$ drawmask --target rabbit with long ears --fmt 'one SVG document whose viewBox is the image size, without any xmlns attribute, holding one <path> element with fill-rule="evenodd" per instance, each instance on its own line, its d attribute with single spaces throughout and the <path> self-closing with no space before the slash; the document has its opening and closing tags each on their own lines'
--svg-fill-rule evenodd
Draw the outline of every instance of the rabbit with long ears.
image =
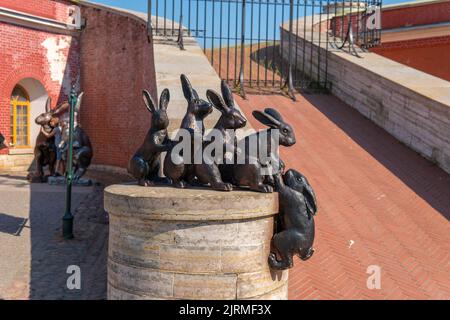
<svg viewBox="0 0 450 320">
<path fill-rule="evenodd" d="M 269 129 L 257 132 L 244 138 L 238 144 L 244 146 L 244 151 L 236 150 L 235 159 L 244 158 L 244 164 L 225 165 L 221 167 L 222 177 L 224 181 L 231 182 L 235 185 L 242 186 L 247 186 L 252 190 L 267 193 L 273 192 L 273 187 L 267 181 L 267 175 L 263 174 L 263 170 L 269 165 L 261 160 L 258 155 L 254 155 L 249 151 L 255 148 L 251 141 L 263 142 L 259 140 L 266 138 L 268 152 L 272 149 L 272 140 L 270 137 L 274 136 L 274 130 L 278 130 L 279 144 L 283 146 L 291 146 L 296 143 L 295 134 L 291 126 L 285 122 L 281 115 L 275 109 L 267 108 L 263 112 L 259 111 L 253 111 L 253 116 L 260 122 L 268 126 Z M 279 159 L 271 159 L 272 163 Z M 237 154 L 243 152 L 245 154 Z"/>
<path fill-rule="evenodd" d="M 70 106 L 70 104 L 66 101 L 61 104 L 54 109 L 51 109 L 51 98 L 48 98 L 46 104 L 45 108 L 46 112 L 41 114 L 35 119 L 35 123 L 43 127 L 46 132 L 50 132 L 52 129 L 49 124 L 50 124 L 50 120 L 54 117 L 58 117 L 65 113 L 69 110 Z"/>
<path fill-rule="evenodd" d="M 172 144 L 168 137 L 168 133 L 167 129 L 169 125 L 169 120 L 167 114 L 167 109 L 170 99 L 170 93 L 168 89 L 164 89 L 160 96 L 159 107 L 153 100 L 148 91 L 143 90 L 143 97 L 145 105 L 152 116 L 151 119 L 151 126 L 145 138 L 143 143 L 130 160 L 128 166 L 128 172 L 138 180 L 139 185 L 148 186 L 152 184 L 158 178 L 158 174 L 160 167 L 160 157 L 161 153 L 169 150 Z"/>
<path fill-rule="evenodd" d="M 234 107 L 234 101 L 232 97 L 231 91 L 225 81 L 222 81 L 221 87 L 222 91 L 223 99 L 219 94 L 212 90 L 207 90 L 207 98 L 216 109 L 221 112 L 221 115 L 214 127 L 215 130 L 219 131 L 223 138 L 223 150 L 225 150 L 228 143 L 234 143 L 228 135 L 227 130 L 231 129 L 234 130 L 242 128 L 246 125 L 247 121 L 240 111 Z M 218 166 L 213 160 L 206 162 L 204 158 L 202 163 L 194 165 L 195 176 L 197 177 L 200 183 L 209 184 L 213 189 L 223 191 L 232 191 L 232 183 L 224 183 L 222 180 L 220 171 Z M 203 145 L 205 147 L 211 143 L 212 143 L 209 138 Z M 225 159 L 222 159 L 221 163 L 225 163 Z"/>
<path fill-rule="evenodd" d="M 36 182 L 44 182 L 44 167 L 48 165 L 51 176 L 55 173 L 56 153 L 54 146 L 54 137 L 49 138 L 40 132 L 36 139 L 34 151 L 34 157 L 37 171 L 34 174 L 30 173 L 27 178 L 31 181 Z M 51 98 L 48 98 L 46 103 L 45 110 L 46 112 L 41 114 L 35 119 L 35 123 L 41 126 L 45 132 L 50 133 L 53 129 L 50 123 L 53 118 L 65 113 L 69 108 L 70 106 L 68 102 L 63 103 L 54 109 L 51 109 Z"/>
<path fill-rule="evenodd" d="M 311 186 L 305 176 L 295 170 L 289 169 L 284 175 L 278 174 L 274 176 L 277 190 L 279 195 L 281 227 L 273 237 L 272 242 L 272 252 L 270 253 L 268 261 L 271 268 L 279 270 L 287 269 L 293 267 L 293 255 L 297 255 L 303 260 L 309 259 L 314 253 L 313 245 L 315 233 L 314 215 L 317 213 L 317 202 L 315 194 Z M 277 259 L 277 254 L 280 259 Z"/>
<path fill-rule="evenodd" d="M 191 151 L 192 149 L 190 163 L 185 163 L 181 155 L 175 152 L 176 143 L 174 146 L 167 154 L 164 161 L 164 175 L 171 180 L 173 185 L 176 187 L 184 188 L 187 182 L 192 182 L 194 179 L 194 166 L 193 168 L 195 150 L 194 149 L 194 137 L 198 137 L 203 140 L 204 131 L 205 131 L 203 120 L 212 112 L 212 107 L 210 103 L 199 98 L 198 93 L 193 89 L 189 80 L 185 75 L 181 75 L 180 78 L 185 99 L 186 99 L 188 104 L 186 113 L 181 123 L 180 129 L 188 131 L 190 135 Z M 177 162 L 173 160 L 177 158 Z"/>
<path fill-rule="evenodd" d="M 88 135 L 78 123 L 76 120 L 78 116 L 81 106 L 84 94 L 82 91 L 78 96 L 74 111 L 75 118 L 74 119 L 73 144 L 73 166 L 74 174 L 73 178 L 75 182 L 76 181 L 83 177 L 91 163 L 93 155 L 93 149 Z M 63 160 L 67 161 L 67 151 L 69 143 L 69 125 L 66 125 L 62 132 L 62 140 L 61 144 L 62 156 Z M 69 115 L 66 115 L 66 117 L 62 119 L 67 123 L 69 122 Z"/>
</svg>

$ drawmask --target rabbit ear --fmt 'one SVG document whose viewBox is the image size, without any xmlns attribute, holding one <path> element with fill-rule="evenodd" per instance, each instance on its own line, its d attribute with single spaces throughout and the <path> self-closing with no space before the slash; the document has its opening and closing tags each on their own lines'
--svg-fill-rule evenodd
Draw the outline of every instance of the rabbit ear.
<svg viewBox="0 0 450 320">
<path fill-rule="evenodd" d="M 147 90 L 143 90 L 143 98 L 146 108 L 152 113 L 154 113 L 156 110 L 155 105 L 156 107 L 156 105 L 153 100 L 150 94 Z"/>
<path fill-rule="evenodd" d="M 301 177 L 303 186 L 303 192 L 302 192 L 305 198 L 307 207 L 311 215 L 315 215 L 318 209 L 316 196 L 314 191 L 312 187 L 307 179 L 303 174 L 299 173 Z"/>
<path fill-rule="evenodd" d="M 195 94 L 191 84 L 188 78 L 183 74 L 180 77 L 182 85 L 183 92 L 185 97 L 187 101 L 191 101 L 195 99 Z"/>
<path fill-rule="evenodd" d="M 228 111 L 228 108 L 222 98 L 219 94 L 212 90 L 207 90 L 207 92 L 206 94 L 209 101 L 216 109 L 223 113 L 224 112 Z"/>
<path fill-rule="evenodd" d="M 198 93 L 195 89 L 193 89 L 194 97 L 196 100 L 200 100 Z"/>
<path fill-rule="evenodd" d="M 231 108 L 235 107 L 234 106 L 234 101 L 232 93 L 230 88 L 225 80 L 222 80 L 221 85 L 221 90 L 223 98 L 224 99 L 227 106 Z"/>
<path fill-rule="evenodd" d="M 84 92 L 81 92 L 78 97 L 77 99 L 77 103 L 75 107 L 75 112 L 79 113 L 81 107 L 82 101 L 83 95 L 84 97 Z"/>
<path fill-rule="evenodd" d="M 49 96 L 46 102 L 45 109 L 46 113 L 49 113 L 51 110 L 51 99 Z"/>
<path fill-rule="evenodd" d="M 170 99 L 170 93 L 168 89 L 166 87 L 161 94 L 159 104 L 160 109 L 165 110 L 167 109 Z"/>
<path fill-rule="evenodd" d="M 253 111 L 252 114 L 258 121 L 272 128 L 279 128 L 279 127 L 281 124 L 278 120 L 274 118 L 270 115 L 266 113 L 259 111 Z"/>
<path fill-rule="evenodd" d="M 284 122 L 282 115 L 276 110 L 272 108 L 266 108 L 264 111 L 264 113 L 268 114 L 274 118 L 281 122 Z"/>
<path fill-rule="evenodd" d="M 305 198 L 307 207 L 311 215 L 315 215 L 317 211 L 317 202 L 316 197 L 313 190 L 312 190 L 311 186 L 305 186 L 305 188 L 303 194 Z"/>
<path fill-rule="evenodd" d="M 68 110 L 70 106 L 68 102 L 67 101 L 63 103 L 62 104 L 52 111 L 51 112 L 52 115 L 60 115 L 64 113 Z"/>
</svg>

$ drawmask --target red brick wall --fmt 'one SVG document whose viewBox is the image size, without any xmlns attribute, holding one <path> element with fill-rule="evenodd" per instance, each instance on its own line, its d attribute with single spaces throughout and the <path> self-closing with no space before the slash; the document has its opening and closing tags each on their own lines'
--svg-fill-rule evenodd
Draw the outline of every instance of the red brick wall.
<svg viewBox="0 0 450 320">
<path fill-rule="evenodd" d="M 10 140 L 10 97 L 13 89 L 20 80 L 27 78 L 33 78 L 39 81 L 45 88 L 47 92 L 52 99 L 54 107 L 58 101 L 59 102 L 66 98 L 60 82 L 53 79 L 50 72 L 52 60 L 48 58 L 48 50 L 42 43 L 52 37 L 56 44 L 66 41 L 71 44 L 64 49 L 60 49 L 61 54 L 67 59 L 68 63 L 64 71 L 66 75 L 65 79 L 77 79 L 79 74 L 79 39 L 70 36 L 58 35 L 46 32 L 25 28 L 4 23 L 0 23 L 0 130 L 5 136 L 8 143 Z M 25 4 L 21 1 L 12 1 L 0 0 L 0 5 L 10 7 L 9 4 L 22 5 L 21 11 L 25 11 L 33 8 L 28 6 L 29 2 L 34 5 L 39 1 L 41 13 L 49 15 L 64 11 L 63 7 L 67 8 L 67 2 L 59 1 L 42 0 L 38 1 L 31 0 Z M 0 154 L 8 154 L 8 149 L 0 150 Z M 65 83 L 69 88 L 71 84 Z"/>
<path fill-rule="evenodd" d="M 142 142 L 150 124 L 150 115 L 143 105 L 141 93 L 144 88 L 149 90 L 156 98 L 156 86 L 152 44 L 148 42 L 145 24 L 130 18 L 94 8 L 83 7 L 82 14 L 87 20 L 87 25 L 82 35 L 81 46 L 81 86 L 85 93 L 83 108 L 81 112 L 81 122 L 91 138 L 94 148 L 94 163 L 114 166 L 125 167 L 130 157 Z"/>
<path fill-rule="evenodd" d="M 385 8 L 382 12 L 382 25 L 383 29 L 388 29 L 421 25 L 450 21 L 450 1 L 441 1 L 443 2 L 436 3 L 417 5 L 410 7 L 392 8 Z"/>
<path fill-rule="evenodd" d="M 409 7 L 389 8 L 383 8 L 382 13 L 382 28 L 383 30 L 414 26 L 446 22 L 450 22 L 450 1 L 442 1 L 444 2 L 426 4 L 426 3 Z M 335 31 L 336 35 L 340 35 L 342 21 L 344 21 L 345 31 L 347 30 L 348 16 L 344 17 L 337 17 L 332 19 L 335 25 Z M 357 14 L 352 14 L 352 23 L 353 31 L 356 32 L 358 28 L 357 24 L 358 22 Z"/>
<path fill-rule="evenodd" d="M 439 37 L 406 41 L 388 43 L 384 44 L 380 47 L 371 49 L 371 51 L 390 59 L 401 63 L 443 79 L 449 81 L 450 81 L 450 61 L 449 57 L 450 49 L 450 36 Z"/>
<path fill-rule="evenodd" d="M 68 18 L 68 6 L 74 4 L 70 2 L 63 0 L 0 0 L 0 7 L 4 7 L 10 9 L 27 13 L 64 22 L 66 22 Z"/>
</svg>

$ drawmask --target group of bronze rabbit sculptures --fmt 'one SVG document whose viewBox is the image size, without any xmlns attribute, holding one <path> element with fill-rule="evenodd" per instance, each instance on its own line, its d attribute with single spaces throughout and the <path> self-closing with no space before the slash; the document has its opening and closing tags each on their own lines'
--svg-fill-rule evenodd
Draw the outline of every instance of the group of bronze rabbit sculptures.
<svg viewBox="0 0 450 320">
<path fill-rule="evenodd" d="M 62 161 L 67 162 L 68 154 L 69 126 L 68 124 L 62 129 L 61 136 L 61 146 L 55 146 L 55 136 L 48 137 L 41 132 L 37 135 L 34 151 L 34 158 L 37 168 L 36 172 L 28 174 L 28 180 L 32 182 L 46 182 L 47 178 L 44 173 L 44 167 L 48 166 L 51 176 L 55 175 L 55 166 L 57 158 L 56 153 L 56 148 L 61 148 L 62 156 Z M 93 149 L 89 137 L 79 124 L 75 123 L 73 134 L 73 181 L 76 182 L 80 180 L 86 172 L 91 163 L 93 155 Z M 56 117 L 61 118 L 65 118 L 68 123 L 68 114 L 70 107 L 69 102 L 65 101 L 55 108 L 51 110 L 51 98 L 48 98 L 46 103 L 45 112 L 41 114 L 35 119 L 35 123 L 39 125 L 47 133 L 51 133 L 54 128 L 51 120 Z M 78 97 L 75 109 L 75 114 L 79 113 L 82 100 L 83 92 Z"/>
<path fill-rule="evenodd" d="M 293 169 L 284 172 L 284 162 L 279 160 L 279 171 L 270 176 L 263 174 L 261 169 L 265 164 L 258 161 L 249 161 L 248 146 L 253 141 L 250 136 L 243 137 L 246 146 L 243 164 L 231 164 L 202 161 L 201 163 L 179 161 L 175 163 L 169 155 L 178 143 L 170 139 L 168 133 L 169 120 L 167 114 L 170 97 L 169 89 L 165 89 L 161 94 L 158 106 L 147 91 L 143 91 L 144 103 L 151 115 L 151 126 L 141 146 L 129 161 L 128 172 L 136 178 L 140 186 L 149 186 L 166 181 L 179 188 L 184 188 L 190 185 L 209 185 L 212 189 L 220 191 L 230 191 L 235 187 L 246 187 L 254 191 L 268 193 L 275 191 L 279 193 L 280 212 L 272 241 L 272 248 L 268 261 L 271 269 L 282 270 L 293 267 L 293 256 L 297 255 L 304 261 L 313 255 L 314 229 L 314 216 L 317 211 L 317 201 L 313 190 L 305 176 Z M 221 95 L 211 89 L 206 92 L 208 101 L 202 100 L 185 75 L 181 75 L 182 90 L 187 101 L 187 111 L 181 123 L 181 128 L 190 132 L 192 142 L 195 135 L 205 136 L 204 120 L 215 108 L 222 114 L 213 128 L 224 134 L 223 141 L 228 142 L 227 130 L 235 130 L 245 127 L 247 120 L 235 106 L 232 92 L 224 80 L 221 84 Z M 296 143 L 294 131 L 277 110 L 267 107 L 263 112 L 253 111 L 253 116 L 260 122 L 269 127 L 265 131 L 278 130 L 280 145 L 288 147 Z M 166 178 L 159 177 L 161 162 L 160 154 L 167 151 L 164 161 L 163 172 Z M 211 142 L 203 140 L 204 147 Z M 264 131 L 253 133 L 257 136 Z"/>
</svg>

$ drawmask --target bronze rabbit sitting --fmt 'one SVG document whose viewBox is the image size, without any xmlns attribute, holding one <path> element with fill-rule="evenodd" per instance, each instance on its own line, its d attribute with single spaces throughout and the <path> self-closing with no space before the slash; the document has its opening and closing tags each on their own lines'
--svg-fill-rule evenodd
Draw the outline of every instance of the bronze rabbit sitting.
<svg viewBox="0 0 450 320">
<path fill-rule="evenodd" d="M 232 129 L 234 130 L 242 128 L 246 125 L 247 121 L 245 118 L 235 106 L 231 91 L 226 82 L 222 80 L 221 87 L 223 99 L 219 94 L 212 90 L 207 90 L 207 98 L 216 109 L 221 112 L 221 116 L 213 128 L 215 133 L 220 133 L 221 137 L 215 136 L 214 139 L 222 138 L 222 152 L 225 151 L 227 143 L 234 143 L 233 138 L 229 136 L 227 130 Z M 195 175 L 201 184 L 209 184 L 214 190 L 225 191 L 230 191 L 233 189 L 232 184 L 223 182 L 221 176 L 218 165 L 214 159 L 203 159 L 202 164 L 194 164 Z M 203 143 L 203 149 L 207 148 L 212 143 L 211 141 L 212 137 L 206 137 L 207 141 Z M 223 156 L 219 163 L 224 163 L 225 159 Z"/>
<path fill-rule="evenodd" d="M 76 183 L 83 177 L 91 163 L 93 156 L 93 148 L 89 137 L 78 122 L 79 121 L 74 121 L 73 142 L 73 156 L 72 160 L 73 168 L 73 179 Z M 69 134 L 70 126 L 67 125 L 62 132 L 62 141 L 60 146 L 62 154 L 62 158 L 66 163 L 68 160 Z M 80 113 L 81 105 L 84 94 L 82 91 L 78 96 L 74 111 L 75 115 Z M 67 116 L 65 122 L 69 122 L 69 118 Z"/>
<path fill-rule="evenodd" d="M 272 246 L 275 252 L 271 252 L 268 259 L 270 267 L 277 270 L 283 270 L 293 267 L 293 255 L 297 255 L 303 260 L 309 259 L 314 253 L 313 245 L 315 233 L 314 216 L 317 211 L 317 204 L 316 197 L 312 188 L 305 176 L 295 170 L 289 169 L 284 175 L 278 174 L 274 176 L 277 191 L 279 192 L 281 230 L 274 235 L 272 241 Z M 277 260 L 277 254 L 278 254 L 281 260 Z"/>
<path fill-rule="evenodd" d="M 253 116 L 260 122 L 269 127 L 269 129 L 257 132 L 246 137 L 238 143 L 238 147 L 235 153 L 235 161 L 242 157 L 245 163 L 229 164 L 222 165 L 220 168 L 223 180 L 238 186 L 248 186 L 250 190 L 267 193 L 273 192 L 272 182 L 272 178 L 262 172 L 269 165 L 261 160 L 258 154 L 254 155 L 250 150 L 254 148 L 253 143 L 262 144 L 266 143 L 268 151 L 272 149 L 272 142 L 271 138 L 273 130 L 278 130 L 279 138 L 279 144 L 283 146 L 293 146 L 296 142 L 295 133 L 291 126 L 283 120 L 282 116 L 275 110 L 271 108 L 266 108 L 264 112 L 258 111 L 253 111 Z M 239 145 L 244 146 L 244 151 L 239 150 Z M 270 158 L 274 165 L 277 159 Z M 267 141 L 259 141 L 266 137 Z M 283 164 L 278 163 L 277 169 Z"/>
<path fill-rule="evenodd" d="M 175 187 L 184 188 L 187 182 L 193 182 L 195 177 L 193 164 L 195 151 L 194 138 L 197 137 L 202 141 L 205 131 L 204 120 L 212 111 L 212 105 L 206 101 L 199 98 L 198 94 L 193 88 L 188 78 L 182 74 L 180 78 L 185 99 L 186 99 L 188 104 L 186 113 L 182 121 L 180 129 L 188 133 L 189 137 L 184 137 L 182 138 L 191 140 L 188 142 L 191 146 L 190 150 L 192 150 L 190 159 L 186 159 L 190 162 L 185 164 L 184 158 L 186 155 L 177 152 L 178 150 L 177 146 L 182 142 L 174 143 L 174 146 L 168 151 L 164 161 L 164 175 L 170 179 Z"/>
<path fill-rule="evenodd" d="M 167 129 L 169 125 L 169 120 L 167 114 L 167 109 L 170 99 L 170 94 L 168 89 L 164 89 L 160 96 L 159 107 L 157 107 L 148 91 L 143 90 L 143 97 L 145 105 L 152 116 L 151 122 L 151 126 L 145 138 L 143 143 L 130 160 L 128 166 L 128 172 L 138 180 L 139 185 L 146 186 L 153 184 L 158 178 L 158 173 L 160 169 L 160 157 L 161 153 L 169 150 L 171 146 L 171 142 L 168 137 L 168 133 Z"/>
<path fill-rule="evenodd" d="M 44 176 L 44 167 L 48 165 L 51 176 L 55 173 L 55 165 L 57 160 L 55 146 L 54 137 L 48 138 L 41 132 L 37 135 L 34 151 L 34 157 L 36 164 L 36 172 L 28 174 L 27 179 L 31 182 L 43 182 L 47 179 Z M 69 102 L 64 102 L 55 109 L 51 109 L 51 100 L 49 97 L 46 103 L 46 112 L 41 114 L 35 119 L 35 123 L 43 128 L 49 134 L 53 129 L 50 124 L 53 117 L 58 117 L 68 111 L 70 107 Z"/>
</svg>

